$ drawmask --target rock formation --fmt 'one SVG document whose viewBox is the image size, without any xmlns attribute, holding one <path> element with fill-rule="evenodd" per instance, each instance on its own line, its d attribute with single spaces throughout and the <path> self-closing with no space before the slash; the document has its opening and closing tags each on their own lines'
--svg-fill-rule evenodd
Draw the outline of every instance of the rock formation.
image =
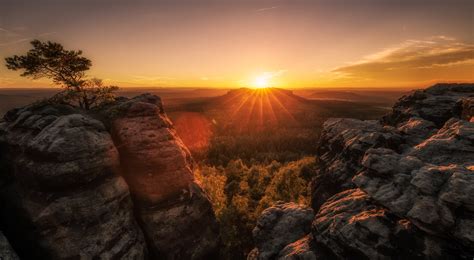
<svg viewBox="0 0 474 260">
<path fill-rule="evenodd" d="M 312 185 L 312 208 L 316 212 L 310 235 L 302 235 L 297 242 L 289 243 L 279 254 L 279 259 L 384 259 L 397 258 L 472 259 L 474 255 L 474 130 L 473 115 L 474 84 L 439 84 L 424 90 L 420 90 L 401 98 L 395 105 L 392 112 L 383 118 L 380 122 L 349 119 L 330 119 L 324 125 L 318 150 L 319 167 Z M 253 257 L 264 259 L 257 254 Z"/>
<path fill-rule="evenodd" d="M 158 97 L 145 94 L 129 100 L 120 101 L 104 111 L 111 126 L 111 132 L 120 154 L 124 176 L 130 186 L 130 190 L 135 203 L 136 214 L 154 257 L 164 257 L 168 259 L 193 259 L 206 257 L 215 253 L 219 241 L 218 236 L 218 228 L 210 202 L 200 187 L 194 180 L 191 155 L 173 129 L 170 121 L 164 113 L 161 101 Z"/>
<path fill-rule="evenodd" d="M 294 203 L 278 203 L 272 207 L 265 209 L 262 213 L 253 232 L 254 241 L 256 245 L 255 252 L 251 253 L 254 255 L 258 255 L 258 259 L 274 259 L 284 247 L 289 244 L 294 242 L 310 232 L 310 223 L 314 217 L 314 213 L 312 209 L 303 207 Z"/>
<path fill-rule="evenodd" d="M 217 225 L 208 199 L 194 181 L 191 158 L 172 128 L 162 108 L 159 98 L 151 95 L 143 95 L 133 99 L 118 98 L 116 102 L 93 112 L 85 113 L 69 106 L 41 102 L 8 112 L 0 124 L 0 201 L 2 209 L 0 213 L 0 228 L 20 257 L 25 259 L 58 258 L 144 259 L 149 256 L 171 259 L 185 258 L 196 259 L 214 253 L 218 244 Z"/>
</svg>

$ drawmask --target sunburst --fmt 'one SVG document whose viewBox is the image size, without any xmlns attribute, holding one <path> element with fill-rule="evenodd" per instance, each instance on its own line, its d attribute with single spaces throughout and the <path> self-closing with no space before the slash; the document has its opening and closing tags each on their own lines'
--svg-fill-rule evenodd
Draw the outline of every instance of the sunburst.
<svg viewBox="0 0 474 260">
<path fill-rule="evenodd" d="M 257 77 L 256 77 L 253 83 L 253 87 L 257 89 L 264 89 L 269 87 L 269 83 L 270 78 L 266 75 L 261 75 Z"/>
</svg>

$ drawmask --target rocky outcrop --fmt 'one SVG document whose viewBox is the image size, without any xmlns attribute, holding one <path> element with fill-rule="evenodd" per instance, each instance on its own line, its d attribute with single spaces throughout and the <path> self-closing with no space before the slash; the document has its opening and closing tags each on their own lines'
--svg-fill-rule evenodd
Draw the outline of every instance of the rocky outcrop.
<svg viewBox="0 0 474 260">
<path fill-rule="evenodd" d="M 318 210 L 323 203 L 332 196 L 341 191 L 354 188 L 355 187 L 351 180 L 354 175 L 362 168 L 360 162 L 364 155 L 366 150 L 370 148 L 385 147 L 391 147 L 395 149 L 397 145 L 401 140 L 401 135 L 390 126 L 383 126 L 374 120 L 363 121 L 355 119 L 336 119 L 328 119 L 323 125 L 323 129 L 318 146 L 318 168 L 316 174 L 315 179 L 312 183 L 312 199 L 311 201 L 313 209 Z"/>
<path fill-rule="evenodd" d="M 450 248 L 451 244 L 450 241 L 445 241 L 420 231 L 410 220 L 393 216 L 389 210 L 374 203 L 367 194 L 359 189 L 354 189 L 339 193 L 329 199 L 320 209 L 313 222 L 313 234 L 318 242 L 328 249 L 339 258 L 343 259 L 349 256 L 356 259 L 367 259 L 398 258 L 402 259 L 423 258 L 431 258 L 438 259 L 443 257 L 454 258 L 458 255 Z"/>
<path fill-rule="evenodd" d="M 314 216 L 314 213 L 312 209 L 293 203 L 279 203 L 263 211 L 253 231 L 253 236 L 256 248 L 249 259 L 272 259 L 276 257 L 285 246 L 296 241 L 303 236 L 308 234 L 310 231 L 310 224 Z M 289 255 L 296 252 L 289 248 L 280 254 Z M 293 246 L 297 248 L 298 244 Z M 305 242 L 301 242 L 303 245 Z"/>
<path fill-rule="evenodd" d="M 351 119 L 331 119 L 326 122 L 321 136 L 318 156 L 320 164 L 312 185 L 312 206 L 316 213 L 310 236 L 302 236 L 297 245 L 287 244 L 288 252 L 299 245 L 308 259 L 346 258 L 359 259 L 422 258 L 441 259 L 472 259 L 474 255 L 474 124 L 472 120 L 472 101 L 474 94 L 474 84 L 439 84 L 425 90 L 417 91 L 400 99 L 395 105 L 392 112 L 379 121 L 363 121 Z M 289 253 L 281 253 L 278 257 L 283 259 Z M 310 243 L 304 243 L 310 238 Z"/>
<path fill-rule="evenodd" d="M 425 120 L 433 122 L 438 128 L 443 126 L 445 122 L 451 118 L 458 118 L 462 116 L 462 104 L 465 99 L 471 99 L 474 92 L 474 84 L 438 84 L 424 90 L 418 90 L 411 94 L 403 97 L 394 105 L 392 112 L 383 118 L 382 123 L 390 125 L 397 126 L 411 118 L 421 118 Z"/>
<path fill-rule="evenodd" d="M 73 112 L 73 108 L 46 104 L 31 106 L 8 113 L 0 128 L 1 157 L 2 167 L 7 171 L 2 171 L 2 184 L 0 196 L 2 206 L 1 219 L 3 230 L 20 256 L 26 258 L 67 258 L 99 256 L 103 258 L 124 257 L 143 257 L 147 254 L 143 235 L 133 216 L 132 203 L 126 183 L 118 174 L 120 164 L 118 154 L 110 135 L 100 121 Z"/>
<path fill-rule="evenodd" d="M 52 104 L 42 102 L 8 112 L 0 124 L 0 201 L 2 209 L 0 213 L 0 227 L 20 257 L 28 259 L 48 258 L 57 259 L 71 258 L 132 259 L 144 259 L 149 256 L 172 259 L 185 258 L 199 258 L 215 252 L 218 240 L 215 219 L 206 196 L 195 183 L 189 154 L 173 131 L 170 123 L 163 111 L 158 96 L 144 95 L 131 100 L 120 98 L 115 102 L 92 113 L 85 113 L 69 106 Z"/>
<path fill-rule="evenodd" d="M 218 244 L 218 228 L 210 202 L 200 187 L 195 183 L 192 167 L 192 160 L 189 152 L 173 129 L 170 121 L 164 113 L 161 101 L 158 97 L 145 94 L 132 99 L 118 102 L 105 111 L 111 126 L 111 132 L 119 151 L 124 175 L 135 203 L 136 214 L 154 256 L 170 259 L 193 259 L 206 257 L 216 253 Z"/>
</svg>

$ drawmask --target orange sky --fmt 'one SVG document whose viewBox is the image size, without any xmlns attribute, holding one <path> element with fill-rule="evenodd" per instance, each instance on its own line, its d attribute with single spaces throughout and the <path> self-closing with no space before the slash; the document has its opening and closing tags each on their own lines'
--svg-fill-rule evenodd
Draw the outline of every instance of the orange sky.
<svg viewBox="0 0 474 260">
<path fill-rule="evenodd" d="M 264 78 L 270 86 L 291 88 L 314 87 L 419 87 L 442 81 L 474 81 L 474 52 L 473 1 L 455 0 L 446 1 L 434 0 L 352 0 L 299 0 L 209 1 L 187 0 L 164 1 L 84 0 L 0 0 L 0 57 L 24 53 L 29 49 L 28 41 L 35 38 L 61 42 L 66 48 L 83 50 L 85 55 L 94 62 L 90 74 L 122 87 L 223 87 L 227 88 L 253 86 L 258 79 Z M 34 80 L 20 78 L 18 73 L 0 66 L 0 87 L 51 87 L 49 80 Z"/>
</svg>

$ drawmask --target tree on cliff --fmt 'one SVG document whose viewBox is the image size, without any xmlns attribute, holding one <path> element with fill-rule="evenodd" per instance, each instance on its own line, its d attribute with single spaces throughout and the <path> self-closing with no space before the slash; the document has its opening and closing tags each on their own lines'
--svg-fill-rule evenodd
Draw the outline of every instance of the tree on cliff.
<svg viewBox="0 0 474 260">
<path fill-rule="evenodd" d="M 17 55 L 5 58 L 7 68 L 13 70 L 23 70 L 22 76 L 36 79 L 44 77 L 52 79 L 54 83 L 60 85 L 64 90 L 56 95 L 54 99 L 59 102 L 64 102 L 75 105 L 87 110 L 104 102 L 110 101 L 114 97 L 113 92 L 119 88 L 115 86 L 104 86 L 101 80 L 96 78 L 88 79 L 85 72 L 90 68 L 92 64 L 90 60 L 82 56 L 82 51 L 66 50 L 61 44 L 53 42 L 42 42 L 34 39 L 31 43 L 33 47 L 24 55 L 19 56 Z"/>
</svg>

